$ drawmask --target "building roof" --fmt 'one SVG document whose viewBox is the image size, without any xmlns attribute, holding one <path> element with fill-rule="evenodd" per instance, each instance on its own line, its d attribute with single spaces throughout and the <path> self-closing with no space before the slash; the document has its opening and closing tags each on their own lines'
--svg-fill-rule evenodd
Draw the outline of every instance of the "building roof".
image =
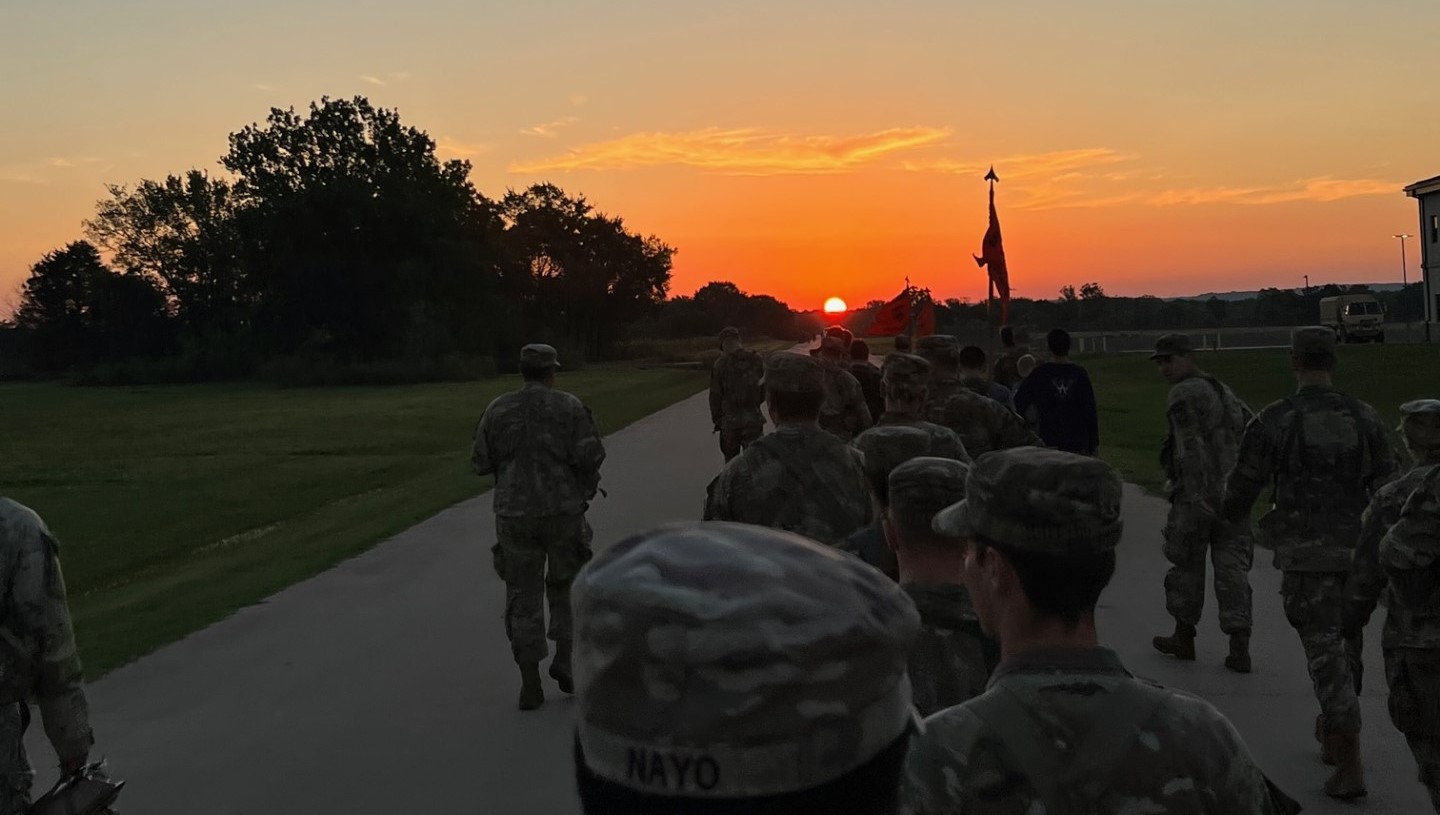
<svg viewBox="0 0 1440 815">
<path fill-rule="evenodd" d="M 1440 176 L 1436 176 L 1431 178 L 1415 182 L 1415 183 L 1404 188 L 1405 194 L 1411 197 L 1418 197 L 1434 193 L 1440 192 Z"/>
</svg>

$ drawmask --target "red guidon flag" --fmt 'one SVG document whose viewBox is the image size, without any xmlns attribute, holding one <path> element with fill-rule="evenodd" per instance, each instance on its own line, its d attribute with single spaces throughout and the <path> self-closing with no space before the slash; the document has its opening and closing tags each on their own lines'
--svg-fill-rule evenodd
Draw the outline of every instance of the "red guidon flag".
<svg viewBox="0 0 1440 815">
<path fill-rule="evenodd" d="M 929 336 L 935 334 L 936 328 L 936 315 L 933 301 L 927 299 L 916 317 L 915 337 Z"/>
<path fill-rule="evenodd" d="M 989 225 L 982 242 L 982 255 L 974 257 L 977 265 L 988 268 L 989 276 L 999 293 L 1002 311 L 1001 322 L 1008 322 L 1008 308 L 1010 297 L 1010 289 L 1000 227 L 994 201 L 994 187 L 992 182 L 989 193 Z M 986 178 L 996 180 L 992 169 Z"/>
<path fill-rule="evenodd" d="M 875 311 L 873 324 L 866 333 L 871 336 L 894 336 L 906 333 L 909 328 L 909 321 L 911 305 L 911 292 L 907 289 Z"/>
</svg>

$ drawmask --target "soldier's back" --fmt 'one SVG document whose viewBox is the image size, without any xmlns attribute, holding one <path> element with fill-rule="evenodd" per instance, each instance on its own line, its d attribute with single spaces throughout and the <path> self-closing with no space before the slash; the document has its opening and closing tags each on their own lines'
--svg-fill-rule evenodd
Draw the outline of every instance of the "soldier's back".
<svg viewBox="0 0 1440 815">
<path fill-rule="evenodd" d="M 495 473 L 494 503 L 496 515 L 535 517 L 576 514 L 584 510 L 588 489 L 577 471 L 576 462 L 593 459 L 596 451 L 576 449 L 581 445 L 600 445 L 588 411 L 576 396 L 538 383 L 528 383 L 519 390 L 499 396 L 486 409 L 478 431 L 483 434 L 486 453 Z"/>
<path fill-rule="evenodd" d="M 1275 811 L 1268 784 L 1235 729 L 1212 705 L 1196 697 L 1130 677 L 1122 671 L 1091 672 L 1054 666 L 1050 670 L 998 673 L 985 695 L 930 716 L 910 749 L 904 793 L 908 812 L 914 815 L 938 815 L 949 812 L 1022 814 L 1038 812 L 1057 813 L 1269 813 Z"/>
<path fill-rule="evenodd" d="M 853 533 L 870 522 L 874 514 L 859 452 L 835 436 L 815 426 L 783 426 L 757 441 L 728 464 L 709 486 L 705 519 L 747 523 L 794 532 L 832 546 L 840 545 Z"/>
<path fill-rule="evenodd" d="M 714 364 L 712 372 L 712 388 L 718 387 L 719 394 L 721 421 L 725 426 L 734 428 L 763 425 L 764 421 L 760 408 L 764 401 L 762 384 L 764 364 L 763 356 L 751 349 L 741 348 L 733 352 L 720 355 Z"/>
<path fill-rule="evenodd" d="M 975 458 L 991 451 L 1026 445 L 1041 446 L 1040 438 L 1027 428 L 1019 416 L 995 400 L 975 393 L 955 379 L 937 379 L 931 382 L 931 389 L 926 404 L 926 419 L 957 432 L 969 454 Z"/>
</svg>

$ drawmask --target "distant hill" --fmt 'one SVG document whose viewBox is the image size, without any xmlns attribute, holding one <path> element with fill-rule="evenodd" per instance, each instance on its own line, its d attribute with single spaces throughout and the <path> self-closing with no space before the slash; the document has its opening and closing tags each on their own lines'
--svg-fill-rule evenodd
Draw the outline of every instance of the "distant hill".
<svg viewBox="0 0 1440 815">
<path fill-rule="evenodd" d="M 1166 298 L 1162 299 L 1185 301 L 1207 301 L 1212 297 L 1225 301 L 1237 301 L 1255 298 L 1258 294 L 1258 289 L 1249 291 L 1211 292 L 1196 295 Z M 1402 284 L 1386 283 L 1364 283 L 1362 284 L 1338 284 L 1343 286 L 1354 285 L 1366 285 L 1373 291 L 1398 291 L 1402 288 Z M 1298 293 L 1303 293 L 1303 289 L 1297 287 L 1290 290 Z"/>
</svg>

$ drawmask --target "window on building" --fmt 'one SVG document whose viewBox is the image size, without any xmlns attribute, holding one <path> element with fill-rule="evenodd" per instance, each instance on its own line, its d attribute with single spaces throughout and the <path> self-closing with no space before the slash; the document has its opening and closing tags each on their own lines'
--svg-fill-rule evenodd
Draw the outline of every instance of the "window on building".
<svg viewBox="0 0 1440 815">
<path fill-rule="evenodd" d="M 1440 215 L 1432 215 L 1430 226 L 1431 231 L 1430 238 L 1430 243 L 1440 243 Z"/>
</svg>

